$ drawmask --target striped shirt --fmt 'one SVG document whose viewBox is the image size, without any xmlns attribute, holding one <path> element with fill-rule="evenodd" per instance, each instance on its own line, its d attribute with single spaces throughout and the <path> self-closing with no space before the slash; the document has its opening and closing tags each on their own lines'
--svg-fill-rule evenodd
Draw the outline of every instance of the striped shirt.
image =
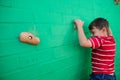
<svg viewBox="0 0 120 80">
<path fill-rule="evenodd" d="M 102 36 L 98 37 L 96 36 L 94 37 L 93 37 L 89 39 L 92 44 L 92 72 L 95 74 L 114 74 L 115 70 L 114 72 L 114 59 L 116 50 L 115 49 L 116 44 L 113 36 L 104 37 Z"/>
</svg>

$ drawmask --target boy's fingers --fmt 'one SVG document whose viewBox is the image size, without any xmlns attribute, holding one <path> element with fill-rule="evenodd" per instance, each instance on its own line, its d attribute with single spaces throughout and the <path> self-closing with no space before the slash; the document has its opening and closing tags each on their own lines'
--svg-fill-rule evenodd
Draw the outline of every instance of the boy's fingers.
<svg viewBox="0 0 120 80">
<path fill-rule="evenodd" d="M 78 19 L 77 20 L 76 18 L 75 23 L 84 23 L 82 20 Z"/>
</svg>

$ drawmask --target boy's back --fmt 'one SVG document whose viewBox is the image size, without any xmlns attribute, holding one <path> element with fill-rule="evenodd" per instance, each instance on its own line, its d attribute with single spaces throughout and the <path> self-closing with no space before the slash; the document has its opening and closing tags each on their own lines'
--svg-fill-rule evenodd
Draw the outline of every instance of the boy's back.
<svg viewBox="0 0 120 80">
<path fill-rule="evenodd" d="M 92 72 L 95 74 L 114 74 L 114 64 L 115 50 L 115 44 L 116 46 L 115 41 L 113 37 L 114 36 L 103 37 L 105 36 L 101 36 L 97 37 L 98 36 L 94 37 L 93 37 L 89 39 L 92 44 Z"/>
</svg>

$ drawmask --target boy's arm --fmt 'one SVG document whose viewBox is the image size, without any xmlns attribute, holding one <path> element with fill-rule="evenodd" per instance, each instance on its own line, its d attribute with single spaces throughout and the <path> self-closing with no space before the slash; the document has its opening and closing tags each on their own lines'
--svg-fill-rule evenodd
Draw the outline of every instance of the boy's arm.
<svg viewBox="0 0 120 80">
<path fill-rule="evenodd" d="M 78 31 L 78 36 L 80 45 L 84 47 L 92 47 L 92 43 L 87 39 L 83 30 L 83 24 L 85 23 L 80 20 L 75 20 L 75 23 L 77 27 Z"/>
</svg>

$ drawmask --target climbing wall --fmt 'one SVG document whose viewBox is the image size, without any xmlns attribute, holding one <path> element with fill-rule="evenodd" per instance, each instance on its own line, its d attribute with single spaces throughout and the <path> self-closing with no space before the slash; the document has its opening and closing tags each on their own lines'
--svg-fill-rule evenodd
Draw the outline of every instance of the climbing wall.
<svg viewBox="0 0 120 80">
<path fill-rule="evenodd" d="M 91 52 L 90 54 L 91 49 L 83 48 L 79 46 L 77 31 L 73 29 L 73 21 L 78 18 L 82 19 L 85 23 L 84 27 L 85 33 L 89 38 L 89 33 L 88 26 L 91 21 L 95 18 L 98 17 L 102 17 L 107 18 L 109 22 L 117 43 L 116 49 L 117 49 L 115 60 L 115 68 L 116 72 L 117 80 L 120 80 L 120 64 L 120 55 L 119 51 L 120 47 L 120 33 L 119 35 L 120 29 L 120 5 L 116 5 L 114 4 L 114 0 L 0 0 L 0 80 L 87 80 L 89 79 L 89 75 L 91 72 L 91 66 L 90 62 L 91 58 Z M 19 39 L 19 34 L 22 32 L 30 32 L 39 37 L 41 41 L 39 45 L 36 46 L 20 42 Z"/>
</svg>

